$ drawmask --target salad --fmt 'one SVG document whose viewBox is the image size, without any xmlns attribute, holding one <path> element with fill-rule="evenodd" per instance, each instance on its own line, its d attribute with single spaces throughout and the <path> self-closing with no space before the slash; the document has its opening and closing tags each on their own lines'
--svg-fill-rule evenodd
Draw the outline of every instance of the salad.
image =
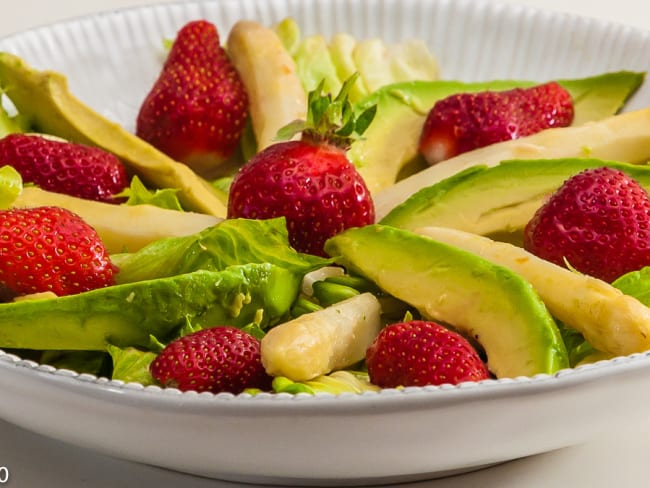
<svg viewBox="0 0 650 488">
<path fill-rule="evenodd" d="M 467 83 L 441 79 L 435 57 L 418 41 L 389 46 L 380 41 L 360 41 L 348 35 L 303 37 L 292 18 L 270 27 L 244 20 L 233 27 L 223 49 L 215 27 L 204 21 L 189 23 L 175 38 L 155 85 L 141 108 L 135 135 L 100 116 L 69 93 L 62 74 L 39 71 L 10 53 L 0 53 L 0 84 L 5 94 L 0 126 L 5 144 L 0 193 L 9 229 L 2 280 L 7 298 L 0 306 L 0 347 L 44 363 L 121 380 L 214 391 L 338 392 L 549 373 L 589 361 L 647 350 L 650 313 L 643 300 L 648 277 L 642 261 L 634 260 L 615 277 L 599 278 L 580 270 L 577 257 L 553 263 L 523 248 L 531 220 L 549 197 L 584 170 L 607 168 L 624 173 L 643 189 L 648 176 L 640 150 L 647 110 L 616 115 L 643 81 L 643 73 L 617 72 L 581 79 L 556 80 L 553 87 L 571 99 L 561 125 L 536 125 L 533 132 L 450 154 L 446 138 L 443 161 L 427 164 L 421 146 L 424 123 L 436 103 L 464 93 L 473 102 L 501 93 L 493 103 L 515 104 L 511 97 L 524 97 L 526 121 L 545 111 L 550 95 L 536 92 L 542 81 L 519 80 Z M 42 208 L 67 208 L 80 243 L 70 250 L 71 237 L 53 248 L 52 272 L 37 272 L 14 259 L 35 233 L 57 240 L 59 219 Z M 108 187 L 106 198 L 62 191 L 63 182 L 39 180 L 48 165 L 28 156 L 43 151 L 75 157 L 66 172 L 96 188 Z M 310 187 L 290 188 L 280 175 L 294 169 L 276 165 L 281 146 L 282 161 L 319 156 L 302 166 L 326 168 L 309 177 L 329 191 L 310 199 Z M 107 168 L 104 156 L 89 156 L 75 143 L 95 147 L 118 158 L 125 170 L 103 184 L 78 167 Z M 185 115 L 172 91 L 192 86 L 210 94 L 212 110 Z M 207 359 L 220 362 L 229 377 L 257 379 L 233 384 L 195 366 Z M 409 366 L 399 356 L 430 363 L 415 377 L 384 373 Z M 398 335 L 412 325 L 425 340 L 417 346 Z M 618 256 L 638 255 L 643 245 L 627 242 Z M 228 347 L 247 360 L 240 371 L 240 360 L 219 359 Z M 191 367 L 176 372 L 179 357 L 193 357 Z M 646 196 L 633 194 L 632 209 L 644 208 Z M 433 364 L 452 368 L 450 374 L 431 373 Z M 604 188 L 612 182 L 591 176 L 593 184 Z M 624 228 L 640 218 L 617 217 Z M 269 166 L 245 173 L 263 160 Z M 60 272 L 63 261 L 72 268 L 65 274 Z"/>
</svg>

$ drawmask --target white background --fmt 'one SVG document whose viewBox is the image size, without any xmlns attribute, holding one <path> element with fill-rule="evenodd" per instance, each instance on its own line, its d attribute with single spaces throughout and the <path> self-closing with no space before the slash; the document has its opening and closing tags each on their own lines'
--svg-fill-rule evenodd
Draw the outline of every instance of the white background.
<svg viewBox="0 0 650 488">
<path fill-rule="evenodd" d="M 619 432 L 591 443 L 529 458 L 458 477 L 408 485 L 412 488 L 502 487 L 537 487 L 558 486 L 623 487 L 650 486 L 647 464 L 650 447 L 650 422 L 625 432 Z M 235 484 L 196 478 L 151 467 L 115 460 L 32 434 L 0 421 L 0 468 L 5 467 L 10 471 L 10 482 L 0 485 L 24 488 L 47 486 L 52 488 L 156 486 L 160 488 L 181 486 L 188 488 L 227 487 L 236 488 Z M 4 0 L 0 17 L 0 36 L 48 23 L 94 12 L 130 6 L 162 3 L 166 0 Z M 650 4 L 645 0 L 621 0 L 602 2 L 591 0 L 502 0 L 503 2 L 580 14 L 650 29 Z"/>
</svg>

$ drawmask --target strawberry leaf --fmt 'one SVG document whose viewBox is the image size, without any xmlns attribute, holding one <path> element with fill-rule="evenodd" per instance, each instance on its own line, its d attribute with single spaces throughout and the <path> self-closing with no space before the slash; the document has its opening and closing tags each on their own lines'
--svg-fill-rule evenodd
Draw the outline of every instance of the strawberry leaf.
<svg viewBox="0 0 650 488">
<path fill-rule="evenodd" d="M 307 127 L 307 122 L 303 120 L 295 120 L 290 123 L 279 129 L 275 139 L 277 141 L 289 140 L 297 134 L 302 133 Z"/>
<path fill-rule="evenodd" d="M 308 110 L 306 121 L 295 121 L 288 124 L 279 130 L 276 139 L 281 140 L 288 140 L 301 131 L 303 140 L 308 140 L 314 143 L 327 143 L 347 150 L 350 146 L 368 127 L 374 118 L 376 111 L 375 105 L 369 107 L 357 117 L 348 97 L 351 88 L 360 75 L 355 73 L 343 83 L 340 91 L 333 99 L 331 94 L 322 94 L 325 80 L 321 80 L 317 88 L 308 94 Z"/>
<path fill-rule="evenodd" d="M 358 116 L 356 122 L 355 132 L 360 136 L 364 133 L 374 119 L 377 111 L 377 105 L 372 105 Z"/>
</svg>

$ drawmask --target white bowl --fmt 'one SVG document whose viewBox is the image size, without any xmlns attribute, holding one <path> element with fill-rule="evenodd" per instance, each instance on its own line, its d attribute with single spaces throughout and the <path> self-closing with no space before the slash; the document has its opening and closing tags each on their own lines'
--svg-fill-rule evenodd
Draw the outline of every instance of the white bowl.
<svg viewBox="0 0 650 488">
<path fill-rule="evenodd" d="M 640 354 L 563 371 L 555 375 L 471 383 L 453 387 L 429 387 L 340 396 L 195 394 L 117 382 L 39 365 L 0 351 L 0 417 L 27 429 L 118 457 L 215 478 L 279 484 L 373 484 L 438 477 L 584 442 L 602 433 L 634 424 L 645 416 L 649 397 L 650 356 Z M 132 129 L 138 107 L 157 74 L 163 54 L 162 39 L 171 36 L 187 21 L 203 17 L 216 23 L 224 36 L 235 21 L 244 17 L 270 24 L 292 14 L 306 34 L 345 31 L 362 38 L 378 36 L 390 41 L 409 38 L 423 38 L 437 55 L 444 77 L 469 81 L 502 78 L 547 79 L 578 77 L 622 69 L 642 71 L 650 66 L 650 33 L 624 26 L 476 0 L 217 0 L 179 3 L 118 11 L 36 29 L 0 40 L 0 49 L 18 54 L 37 67 L 59 70 L 68 76 L 72 92 L 102 113 Z M 627 105 L 628 109 L 650 105 L 650 87 L 644 86 Z"/>
</svg>

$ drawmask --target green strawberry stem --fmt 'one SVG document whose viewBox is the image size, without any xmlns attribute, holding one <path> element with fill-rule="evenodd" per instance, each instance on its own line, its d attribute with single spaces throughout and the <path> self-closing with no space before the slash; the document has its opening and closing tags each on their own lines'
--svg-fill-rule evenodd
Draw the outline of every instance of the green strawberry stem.
<svg viewBox="0 0 650 488">
<path fill-rule="evenodd" d="M 333 100 L 331 93 L 323 94 L 324 80 L 320 82 L 317 88 L 308 94 L 308 110 L 306 120 L 297 120 L 290 123 L 279 130 L 277 140 L 289 140 L 298 133 L 302 133 L 302 139 L 317 144 L 325 143 L 347 150 L 355 140 L 359 139 L 369 126 L 375 117 L 377 106 L 373 104 L 357 115 L 349 99 L 349 91 L 358 78 L 359 74 L 355 73 L 344 82 L 339 92 Z"/>
</svg>

